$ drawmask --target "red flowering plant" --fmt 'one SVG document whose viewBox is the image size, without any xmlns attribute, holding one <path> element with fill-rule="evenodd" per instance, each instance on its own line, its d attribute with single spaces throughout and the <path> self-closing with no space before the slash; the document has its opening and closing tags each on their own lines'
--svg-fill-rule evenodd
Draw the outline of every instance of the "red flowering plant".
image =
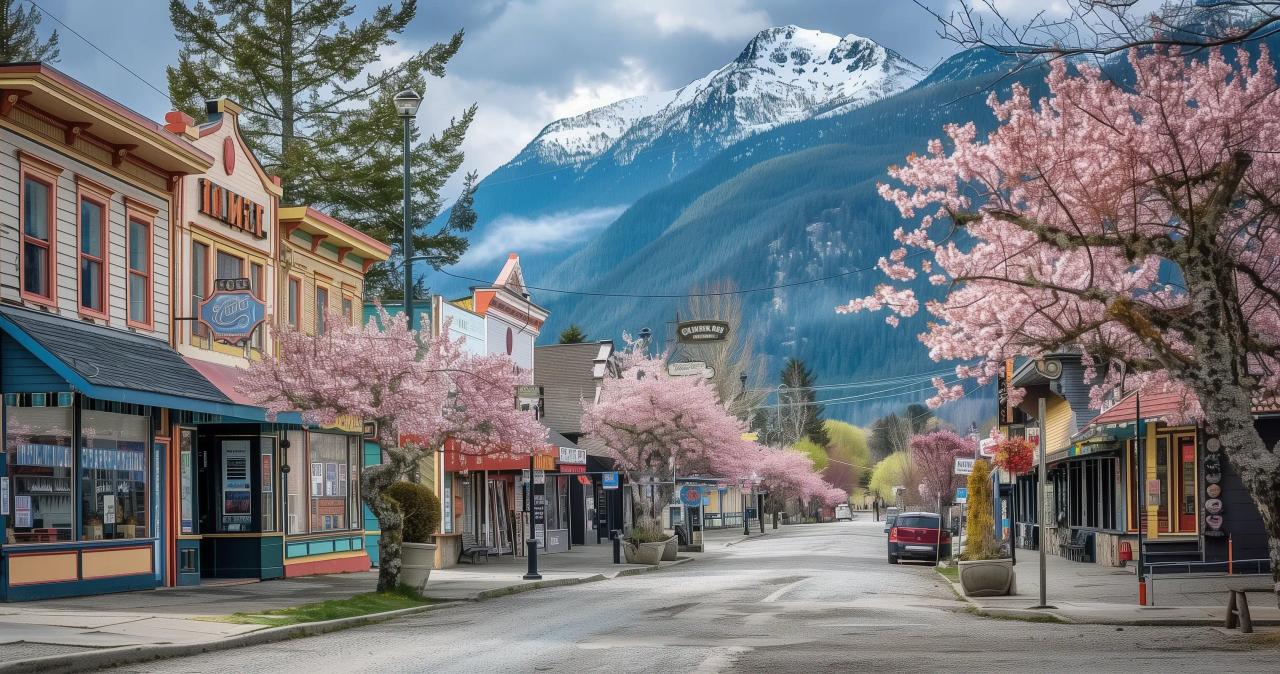
<svg viewBox="0 0 1280 674">
<path fill-rule="evenodd" d="M 1001 439 L 996 445 L 993 463 L 999 468 L 1015 475 L 1024 474 L 1032 468 L 1036 446 L 1030 441 L 1024 438 Z"/>
</svg>

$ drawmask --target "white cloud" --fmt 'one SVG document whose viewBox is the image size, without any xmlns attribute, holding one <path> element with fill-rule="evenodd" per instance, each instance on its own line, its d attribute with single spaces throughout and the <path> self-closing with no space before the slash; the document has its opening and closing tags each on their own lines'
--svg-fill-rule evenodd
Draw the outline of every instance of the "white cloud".
<svg viewBox="0 0 1280 674">
<path fill-rule="evenodd" d="M 661 85 L 645 68 L 643 62 L 634 58 L 623 58 L 623 65 L 611 80 L 597 81 L 575 78 L 575 84 L 567 96 L 554 97 L 546 94 L 543 95 L 553 116 L 551 120 L 574 116 L 628 98 L 661 90 Z"/>
<path fill-rule="evenodd" d="M 457 266 L 461 269 L 478 267 L 504 259 L 509 253 L 528 254 L 552 251 L 564 246 L 581 242 L 613 221 L 625 210 L 626 206 L 615 206 L 562 213 L 557 213 L 531 218 L 521 218 L 510 216 L 500 216 L 485 228 L 484 238 L 473 242 Z"/>
<path fill-rule="evenodd" d="M 772 24 L 768 11 L 752 8 L 747 0 L 699 0 L 693 3 L 686 0 L 646 0 L 640 3 L 633 0 L 614 0 L 610 5 L 613 10 L 625 17 L 638 17 L 651 22 L 662 34 L 671 34 L 686 31 L 701 33 L 720 41 L 730 41 L 752 36 L 763 28 Z"/>
</svg>

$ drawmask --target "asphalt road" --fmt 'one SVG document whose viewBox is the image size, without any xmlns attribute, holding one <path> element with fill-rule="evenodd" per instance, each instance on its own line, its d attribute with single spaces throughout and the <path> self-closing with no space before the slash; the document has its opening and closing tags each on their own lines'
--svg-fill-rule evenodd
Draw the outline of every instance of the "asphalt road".
<svg viewBox="0 0 1280 674">
<path fill-rule="evenodd" d="M 337 633 L 227 652 L 126 667 L 116 671 L 161 672 L 400 672 L 589 671 L 634 672 L 994 671 L 1187 672 L 1275 671 L 1280 651 L 1213 628 L 1149 628 L 1063 625 L 987 619 L 971 616 L 929 566 L 887 565 L 881 530 L 863 522 L 787 527 L 666 571 L 596 583 L 520 594 Z"/>
</svg>

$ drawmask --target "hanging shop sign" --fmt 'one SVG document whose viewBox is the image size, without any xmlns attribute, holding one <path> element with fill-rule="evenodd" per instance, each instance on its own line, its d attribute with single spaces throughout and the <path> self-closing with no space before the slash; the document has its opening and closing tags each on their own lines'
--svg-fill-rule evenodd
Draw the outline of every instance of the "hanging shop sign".
<svg viewBox="0 0 1280 674">
<path fill-rule="evenodd" d="M 689 362 L 675 362 L 669 363 L 667 367 L 668 375 L 673 377 L 692 376 L 698 376 L 706 379 L 710 379 L 714 377 L 714 368 L 708 367 L 704 362 L 698 361 L 691 361 Z"/>
<path fill-rule="evenodd" d="M 988 437 L 983 439 L 979 442 L 979 454 L 984 457 L 993 457 L 995 456 L 998 440 L 993 438 Z"/>
<path fill-rule="evenodd" d="M 726 340 L 729 334 L 729 325 L 726 321 L 704 320 L 680 322 L 677 327 L 678 343 L 696 343 Z"/>
<path fill-rule="evenodd" d="M 199 188 L 199 212 L 231 227 L 245 232 L 259 239 L 265 239 L 267 235 L 265 207 L 245 197 L 204 178 L 198 180 Z"/>
<path fill-rule="evenodd" d="M 214 340 L 225 344 L 238 345 L 245 343 L 265 319 L 265 304 L 256 298 L 248 288 L 248 279 L 219 279 L 219 288 L 200 304 L 199 319 L 211 332 Z M 243 281 L 243 289 L 226 289 L 239 287 Z"/>
<path fill-rule="evenodd" d="M 567 447 L 559 447 L 559 463 L 564 464 L 587 464 L 587 451 L 581 448 Z"/>
<path fill-rule="evenodd" d="M 701 487 L 696 485 L 688 485 L 680 487 L 680 498 L 682 503 L 688 507 L 696 507 L 701 505 L 703 500 L 702 491 Z"/>
</svg>

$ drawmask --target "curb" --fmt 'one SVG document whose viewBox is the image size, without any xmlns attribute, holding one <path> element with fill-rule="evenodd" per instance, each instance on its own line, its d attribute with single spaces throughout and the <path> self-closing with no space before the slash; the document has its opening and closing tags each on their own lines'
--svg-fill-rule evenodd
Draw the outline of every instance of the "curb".
<svg viewBox="0 0 1280 674">
<path fill-rule="evenodd" d="M 39 672 L 78 672 L 163 659 L 182 657 L 265 644 L 291 639 L 328 633 L 381 622 L 405 616 L 458 606 L 464 602 L 452 601 L 346 618 L 263 629 L 227 638 L 180 644 L 122 646 L 86 652 L 48 656 L 0 664 L 0 674 Z"/>
<path fill-rule="evenodd" d="M 725 546 L 726 548 L 735 546 L 736 545 L 747 541 L 765 536 L 767 534 L 761 533 L 752 533 L 750 535 L 738 538 L 738 539 L 728 543 Z"/>
<path fill-rule="evenodd" d="M 157 660 L 184 657 L 265 644 L 328 633 L 383 622 L 401 617 L 462 605 L 468 601 L 478 601 L 548 588 L 585 584 L 658 571 L 694 561 L 694 557 L 682 557 L 663 565 L 644 568 L 625 569 L 612 576 L 596 574 L 590 576 L 527 582 L 484 591 L 467 600 L 452 600 L 427 605 L 333 620 L 262 629 L 231 637 L 183 644 L 139 645 L 118 647 L 75 653 L 47 656 L 0 664 L 0 674 L 50 673 L 87 671 Z"/>
<path fill-rule="evenodd" d="M 957 597 L 967 603 L 971 613 L 984 618 L 1079 625 L 1095 625 L 1147 627 L 1176 627 L 1197 626 L 1222 627 L 1225 621 L 1220 618 L 1149 618 L 1082 619 L 1073 617 L 1054 610 L 1045 610 L 993 607 L 983 607 L 964 594 L 959 583 L 955 583 L 941 574 L 936 574 L 949 584 Z M 1280 619 L 1256 618 L 1252 621 L 1255 626 L 1280 626 Z"/>
</svg>

